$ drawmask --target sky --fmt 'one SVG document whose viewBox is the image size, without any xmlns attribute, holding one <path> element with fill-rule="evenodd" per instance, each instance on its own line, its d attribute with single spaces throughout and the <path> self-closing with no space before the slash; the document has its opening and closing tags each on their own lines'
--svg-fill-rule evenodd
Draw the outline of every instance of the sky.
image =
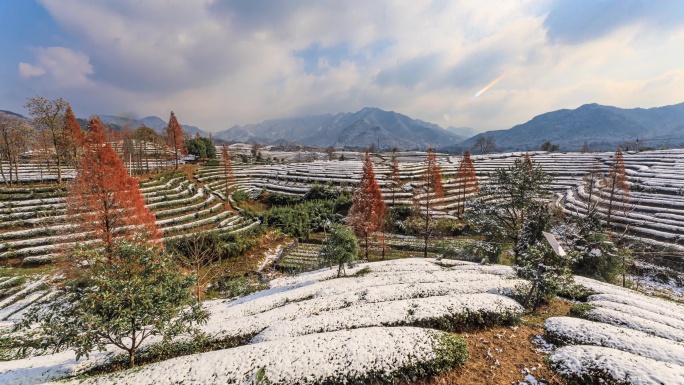
<svg viewBox="0 0 684 385">
<path fill-rule="evenodd" d="M 472 127 L 479 131 L 509 128 L 548 111 L 594 103 L 630 108 L 684 103 L 684 0 L 504 0 L 450 1 L 395 0 L 281 1 L 171 0 L 0 0 L 0 108 L 26 114 L 25 99 L 37 95 L 68 100 L 78 117 L 101 114 L 138 118 L 154 114 L 167 121 L 172 109 L 181 123 L 195 125 L 207 131 L 220 131 L 237 124 L 257 123 L 267 119 L 355 111 L 368 106 L 397 112 L 443 126 Z"/>
</svg>

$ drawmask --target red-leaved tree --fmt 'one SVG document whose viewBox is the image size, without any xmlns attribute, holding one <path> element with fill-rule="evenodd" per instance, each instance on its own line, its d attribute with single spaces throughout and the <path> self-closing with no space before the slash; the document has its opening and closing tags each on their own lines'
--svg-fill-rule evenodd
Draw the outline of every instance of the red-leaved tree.
<svg viewBox="0 0 684 385">
<path fill-rule="evenodd" d="M 223 144 L 222 149 L 222 158 L 224 177 L 225 185 L 225 189 L 224 193 L 227 201 L 230 193 L 229 185 L 235 182 L 235 176 L 232 167 L 228 150 L 226 144 Z"/>
<path fill-rule="evenodd" d="M 68 147 L 70 159 L 74 164 L 78 164 L 86 138 L 70 106 L 68 106 L 65 115 L 65 134 L 64 145 Z"/>
<path fill-rule="evenodd" d="M 457 214 L 460 217 L 465 210 L 465 206 L 467 194 L 479 192 L 478 181 L 472 160 L 470 155 L 470 151 L 467 149 L 460 163 L 456 174 L 457 184 L 460 185 L 459 190 L 460 199 L 458 203 Z"/>
<path fill-rule="evenodd" d="M 610 170 L 603 181 L 601 198 L 607 209 L 606 222 L 610 227 L 613 213 L 617 206 L 624 206 L 628 203 L 630 195 L 630 189 L 626 174 L 623 153 L 619 147 L 612 160 L 612 164 Z"/>
<path fill-rule="evenodd" d="M 114 240 L 118 238 L 124 238 L 134 242 L 148 243 L 158 240 L 160 234 L 155 223 L 155 216 L 146 206 L 136 178 L 131 177 L 127 172 L 119 156 L 106 138 L 106 129 L 101 120 L 96 117 L 89 122 L 88 129 L 89 133 L 81 160 L 81 167 L 75 179 L 70 186 L 70 192 L 67 202 L 69 211 L 78 221 L 80 231 L 102 242 L 107 250 L 111 250 Z"/>
<path fill-rule="evenodd" d="M 434 228 L 432 211 L 434 200 L 439 199 L 444 197 L 441 172 L 434 152 L 431 147 L 428 151 L 426 159 L 426 169 L 422 179 L 422 189 L 416 200 L 417 210 L 420 214 L 423 225 L 420 231 L 424 239 L 424 251 L 423 256 L 427 258 L 427 252 L 429 240 L 433 236 Z"/>
<path fill-rule="evenodd" d="M 386 208 L 380 188 L 376 181 L 372 163 L 368 150 L 367 150 L 364 162 L 362 178 L 354 193 L 352 206 L 349 212 L 349 223 L 359 237 L 364 239 L 365 258 L 368 259 L 369 240 L 370 235 L 379 230 L 383 223 L 386 212 Z"/>
<path fill-rule="evenodd" d="M 181 155 L 187 155 L 188 151 L 185 145 L 184 137 L 182 127 L 179 123 L 173 111 L 172 111 L 170 115 L 170 119 L 165 131 L 167 143 L 170 148 L 174 151 L 175 168 L 178 169 L 179 160 Z"/>
</svg>

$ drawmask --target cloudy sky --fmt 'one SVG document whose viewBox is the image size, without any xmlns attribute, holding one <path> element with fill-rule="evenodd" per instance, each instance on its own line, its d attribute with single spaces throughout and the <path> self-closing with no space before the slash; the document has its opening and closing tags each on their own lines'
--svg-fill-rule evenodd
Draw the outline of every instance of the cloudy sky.
<svg viewBox="0 0 684 385">
<path fill-rule="evenodd" d="M 353 0 L 325 1 L 129 0 L 1 0 L 0 5 L 0 108 L 25 113 L 22 105 L 28 96 L 62 97 L 69 101 L 78 115 L 105 114 L 138 117 L 155 114 L 166 120 L 173 109 L 181 122 L 212 131 L 271 118 L 352 111 L 371 106 L 398 112 L 441 125 L 468 126 L 481 130 L 509 128 L 542 112 L 594 102 L 622 107 L 651 107 L 684 102 L 684 0 L 540 0 L 407 1 Z"/>
</svg>

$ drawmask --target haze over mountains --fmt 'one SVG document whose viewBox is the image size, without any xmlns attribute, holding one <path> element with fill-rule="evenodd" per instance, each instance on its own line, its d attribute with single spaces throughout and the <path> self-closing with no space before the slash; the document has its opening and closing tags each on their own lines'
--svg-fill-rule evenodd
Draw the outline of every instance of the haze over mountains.
<svg viewBox="0 0 684 385">
<path fill-rule="evenodd" d="M 254 142 L 262 144 L 274 144 L 293 143 L 309 146 L 323 147 L 331 145 L 337 147 L 364 148 L 374 144 L 384 149 L 395 147 L 402 149 L 426 149 L 430 147 L 447 151 L 461 151 L 472 147 L 480 137 L 493 137 L 498 151 L 538 150 L 541 144 L 547 141 L 558 144 L 561 151 L 577 151 L 587 142 L 591 150 L 614 150 L 620 143 L 639 141 L 641 147 L 684 147 L 684 103 L 646 109 L 641 108 L 627 109 L 595 104 L 586 104 L 572 110 L 564 109 L 541 114 L 524 123 L 505 130 L 490 131 L 478 134 L 472 127 L 449 127 L 445 129 L 435 124 L 411 118 L 400 113 L 367 107 L 357 112 L 319 115 L 267 120 L 257 124 L 236 125 L 226 130 L 212 133 L 214 137 L 233 142 Z M 104 123 L 120 127 L 127 126 L 134 129 L 144 124 L 161 133 L 166 126 L 167 122 L 155 116 L 136 119 L 106 115 L 99 115 Z M 209 136 L 208 132 L 191 125 L 183 125 L 183 129 L 191 135 L 198 133 L 203 136 Z M 4 112 L 21 116 L 10 111 Z"/>
<path fill-rule="evenodd" d="M 268 120 L 258 124 L 250 124 L 243 126 L 234 126 L 224 131 L 218 132 L 216 136 L 225 140 L 246 142 L 251 141 L 268 144 L 277 143 L 283 140 L 309 146 L 364 147 L 379 143 L 380 148 L 421 149 L 454 145 L 463 141 L 466 137 L 452 133 L 434 124 L 414 119 L 396 112 L 367 107 L 355 113 L 347 113 L 329 114 L 295 118 Z"/>
</svg>

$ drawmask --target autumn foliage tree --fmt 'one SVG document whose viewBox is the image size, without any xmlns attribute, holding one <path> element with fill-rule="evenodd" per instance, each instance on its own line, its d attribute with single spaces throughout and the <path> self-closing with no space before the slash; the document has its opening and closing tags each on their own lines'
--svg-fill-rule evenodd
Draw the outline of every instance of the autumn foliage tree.
<svg viewBox="0 0 684 385">
<path fill-rule="evenodd" d="M 185 145 L 184 137 L 182 127 L 179 123 L 173 111 L 172 110 L 170 117 L 169 122 L 166 128 L 165 133 L 168 146 L 173 150 L 174 156 L 175 168 L 178 169 L 179 160 L 181 155 L 187 155 L 187 149 Z"/>
<path fill-rule="evenodd" d="M 364 240 L 365 257 L 368 259 L 369 237 L 381 228 L 386 212 L 386 208 L 380 188 L 376 181 L 372 163 L 370 156 L 369 151 L 366 152 L 363 169 L 363 175 L 359 184 L 354 193 L 352 205 L 349 212 L 349 223 L 359 237 Z"/>
<path fill-rule="evenodd" d="M 422 182 L 422 188 L 415 200 L 417 206 L 416 210 L 420 216 L 421 228 L 420 232 L 424 240 L 424 245 L 423 256 L 427 258 L 427 251 L 430 238 L 433 236 L 434 228 L 432 208 L 435 200 L 444 197 L 444 190 L 442 184 L 442 177 L 438 162 L 434 152 L 431 147 L 428 151 L 426 159 L 426 169 L 423 175 Z"/>
<path fill-rule="evenodd" d="M 65 114 L 65 132 L 63 145 L 67 147 L 68 152 L 68 156 L 73 163 L 77 164 L 80 160 L 81 153 L 85 145 L 86 138 L 70 106 L 67 106 Z"/>
<path fill-rule="evenodd" d="M 136 179 L 128 174 L 119 156 L 106 138 L 106 128 L 99 118 L 93 118 L 88 125 L 89 134 L 86 141 L 80 169 L 75 179 L 70 186 L 70 192 L 67 203 L 69 212 L 78 218 L 80 230 L 103 243 L 106 250 L 110 250 L 115 240 L 122 238 L 132 241 L 141 241 L 145 242 L 157 240 L 160 235 L 155 223 L 155 216 L 146 206 Z"/>
<path fill-rule="evenodd" d="M 465 206 L 467 194 L 472 193 L 476 193 L 479 191 L 478 180 L 472 160 L 470 155 L 470 151 L 467 149 L 459 165 L 456 175 L 457 184 L 459 185 L 459 192 L 460 198 L 458 204 L 457 212 L 459 217 L 462 215 L 465 210 Z"/>
<path fill-rule="evenodd" d="M 619 206 L 623 206 L 629 201 L 630 193 L 630 189 L 626 174 L 624 159 L 622 151 L 618 148 L 613 158 L 611 168 L 604 179 L 601 187 L 603 204 L 606 208 L 606 224 L 610 226 L 614 210 Z"/>
</svg>

